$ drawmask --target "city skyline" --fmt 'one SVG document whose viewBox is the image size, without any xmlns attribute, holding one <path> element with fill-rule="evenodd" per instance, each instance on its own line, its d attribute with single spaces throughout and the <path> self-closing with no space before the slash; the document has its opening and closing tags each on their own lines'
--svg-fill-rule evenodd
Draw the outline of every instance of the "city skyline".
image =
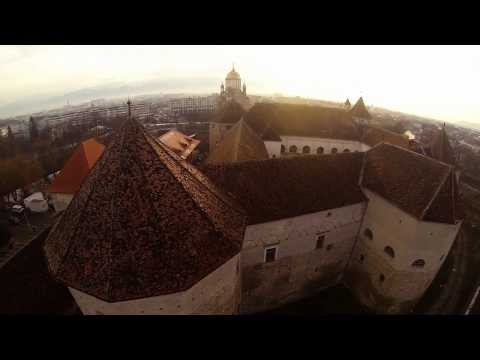
<svg viewBox="0 0 480 360">
<path fill-rule="evenodd" d="M 158 92 L 218 92 L 218 86 L 233 63 L 247 85 L 250 94 L 264 94 L 279 93 L 289 96 L 297 96 L 334 101 L 355 101 L 359 96 L 363 96 L 367 104 L 388 109 L 451 122 L 466 121 L 480 124 L 480 110 L 476 96 L 476 89 L 480 79 L 480 47 L 476 46 L 254 46 L 0 46 L 0 53 L 0 109 L 18 101 L 51 96 L 59 96 L 84 89 L 120 86 L 149 82 L 157 83 L 156 88 Z"/>
</svg>

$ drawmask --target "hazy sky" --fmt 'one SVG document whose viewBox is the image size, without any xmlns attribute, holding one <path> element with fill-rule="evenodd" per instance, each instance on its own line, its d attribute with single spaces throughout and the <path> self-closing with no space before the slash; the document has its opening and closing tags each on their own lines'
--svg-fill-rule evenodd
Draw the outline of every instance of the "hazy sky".
<svg viewBox="0 0 480 360">
<path fill-rule="evenodd" d="M 480 123 L 480 46 L 0 46 L 0 105 L 28 96 L 44 94 L 61 95 L 67 92 L 112 82 L 134 82 L 152 79 L 185 79 L 216 78 L 219 85 L 234 62 L 250 93 L 281 93 L 287 95 L 318 98 L 327 100 L 344 101 L 348 96 L 353 102 L 362 94 L 367 104 L 448 121 L 466 120 Z M 218 91 L 217 87 L 212 88 L 209 84 L 203 91 L 210 92 Z"/>
</svg>

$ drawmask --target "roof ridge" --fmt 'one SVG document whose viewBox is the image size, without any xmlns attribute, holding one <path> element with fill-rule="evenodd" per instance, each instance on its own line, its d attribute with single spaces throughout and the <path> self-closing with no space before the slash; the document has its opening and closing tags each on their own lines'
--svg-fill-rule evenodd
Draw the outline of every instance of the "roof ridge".
<svg viewBox="0 0 480 360">
<path fill-rule="evenodd" d="M 206 185 L 201 181 L 197 178 L 197 174 L 192 173 L 184 164 L 185 159 L 175 159 L 175 154 L 162 143 L 158 141 L 147 133 L 142 129 L 142 131 L 145 135 L 149 145 L 158 156 L 158 152 L 153 148 L 152 141 L 156 145 L 160 146 L 164 151 L 172 162 L 177 163 L 183 172 L 188 174 L 198 184 L 222 202 L 229 207 L 233 207 L 236 211 L 240 210 L 243 214 L 243 209 L 240 207 L 230 199 L 225 199 L 226 195 L 220 194 L 220 190 L 215 188 L 217 187 L 212 183 L 208 177 L 205 176 L 206 180 L 211 183 L 212 186 L 214 186 L 216 191 L 212 191 L 209 186 Z M 192 195 L 185 187 L 185 185 L 181 179 L 174 174 L 169 166 L 165 164 L 167 169 L 172 175 L 181 185 L 184 190 L 193 201 L 198 206 L 196 199 Z M 194 169 L 198 171 L 198 169 Z"/>
<path fill-rule="evenodd" d="M 451 168 L 447 173 L 443 175 L 443 179 L 442 180 L 437 187 L 432 197 L 427 204 L 425 208 L 420 214 L 420 220 L 423 220 L 426 215 L 426 214 L 438 196 L 439 193 L 443 187 L 451 173 Z"/>
</svg>

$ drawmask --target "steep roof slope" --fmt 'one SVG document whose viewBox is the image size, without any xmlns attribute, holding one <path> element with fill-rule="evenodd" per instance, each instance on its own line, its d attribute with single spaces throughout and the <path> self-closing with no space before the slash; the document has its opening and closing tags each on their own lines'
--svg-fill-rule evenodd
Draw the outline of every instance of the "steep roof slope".
<svg viewBox="0 0 480 360">
<path fill-rule="evenodd" d="M 449 138 L 446 132 L 445 125 L 442 129 L 435 132 L 432 137 L 432 140 L 430 144 L 430 153 L 433 158 L 443 162 L 451 165 L 455 165 L 455 159 L 454 152 L 449 141 Z"/>
<path fill-rule="evenodd" d="M 186 290 L 234 256 L 240 251 L 243 239 L 245 217 L 240 207 L 222 193 L 201 173 L 162 144 L 147 134 L 139 123 L 131 119 L 126 121 L 82 185 L 69 207 L 55 226 L 47 239 L 44 247 L 50 271 L 56 279 L 67 285 L 106 301 L 114 302 L 161 295 Z"/>
<path fill-rule="evenodd" d="M 225 133 L 224 137 L 211 153 L 208 158 L 207 163 L 224 163 L 251 160 L 257 160 L 268 159 L 268 153 L 263 141 L 246 123 L 242 118 L 241 120 Z"/>
<path fill-rule="evenodd" d="M 426 214 L 429 221 L 454 223 L 454 217 L 452 210 L 455 205 L 455 200 L 452 195 L 452 187 L 449 179 L 452 175 L 452 167 L 427 157 L 390 144 L 381 144 L 367 151 L 363 174 L 362 185 L 396 205 L 404 211 L 423 221 Z"/>
<path fill-rule="evenodd" d="M 390 144 L 399 146 L 406 149 L 410 149 L 410 144 L 409 139 L 405 136 L 382 128 L 370 126 L 364 126 L 361 141 L 362 142 L 372 147 L 383 142 L 390 143 Z"/>
<path fill-rule="evenodd" d="M 182 158 L 185 159 L 193 152 L 200 142 L 199 140 L 190 137 L 175 129 L 171 129 L 166 133 L 159 137 L 158 140 L 160 141 Z"/>
<path fill-rule="evenodd" d="M 59 174 L 48 188 L 48 192 L 53 193 L 60 193 L 73 194 L 78 191 L 82 183 L 104 151 L 105 146 L 99 143 L 94 139 L 90 139 L 79 144 L 72 155 L 67 161 Z"/>
<path fill-rule="evenodd" d="M 271 128 L 276 134 L 281 135 L 331 138 L 351 140 L 358 140 L 360 135 L 348 112 L 343 109 L 318 106 L 293 104 L 273 103 L 256 103 L 250 110 L 245 117 L 246 121 L 257 133 L 259 129 L 266 129 Z"/>
<path fill-rule="evenodd" d="M 366 200 L 358 184 L 364 153 L 343 153 L 332 155 L 311 155 L 292 158 L 271 159 L 260 161 L 250 161 L 227 164 L 205 166 L 202 170 L 208 176 L 220 187 L 236 198 L 248 214 L 248 220 L 250 224 L 260 223 L 292 217 L 358 203 Z"/>
<path fill-rule="evenodd" d="M 211 122 L 216 123 L 233 124 L 239 121 L 245 113 L 245 111 L 241 105 L 237 102 L 234 99 L 223 104 L 212 117 Z"/>
<path fill-rule="evenodd" d="M 363 97 L 360 97 L 355 104 L 350 110 L 350 114 L 353 116 L 365 119 L 371 119 L 371 116 L 366 107 L 363 100 Z"/>
</svg>

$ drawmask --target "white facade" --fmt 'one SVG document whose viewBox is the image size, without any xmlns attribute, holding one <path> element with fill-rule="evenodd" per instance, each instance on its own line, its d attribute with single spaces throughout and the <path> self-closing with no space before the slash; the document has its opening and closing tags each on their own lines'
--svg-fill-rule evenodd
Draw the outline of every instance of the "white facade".
<svg viewBox="0 0 480 360">
<path fill-rule="evenodd" d="M 272 158 L 276 157 L 277 158 L 281 156 L 281 148 L 282 142 L 280 141 L 264 141 L 265 146 L 267 151 L 270 158 Z"/>
<path fill-rule="evenodd" d="M 345 207 L 264 223 L 247 226 L 242 251 L 242 299 L 241 312 L 248 313 L 262 311 L 303 297 L 339 282 L 346 267 L 359 229 L 364 207 L 363 202 Z M 270 247 L 276 247 L 276 261 L 265 263 L 265 250 Z"/>
<path fill-rule="evenodd" d="M 216 109 L 218 101 L 217 96 L 206 96 L 202 97 L 190 97 L 178 99 L 170 100 L 169 104 L 170 106 L 170 111 L 174 113 L 179 113 L 202 112 L 212 112 Z"/>
<path fill-rule="evenodd" d="M 240 300 L 240 282 L 241 278 L 240 265 L 240 255 L 236 255 L 226 263 L 184 292 L 134 300 L 110 303 L 72 288 L 68 288 L 84 315 L 183 315 L 190 314 L 203 315 L 214 314 L 225 315 L 237 313 Z"/>
<path fill-rule="evenodd" d="M 364 152 L 371 148 L 369 146 L 358 141 L 335 139 L 311 137 L 281 136 L 282 141 L 281 144 L 284 148 L 285 153 L 295 152 L 299 154 L 329 154 L 333 152 L 331 151 L 340 153 L 345 151 L 356 152 L 354 151 Z M 297 151 L 293 151 L 295 147 Z"/>
<path fill-rule="evenodd" d="M 422 221 L 415 218 L 368 189 L 363 189 L 369 201 L 359 234 L 358 240 L 350 266 L 351 279 L 349 285 L 363 303 L 382 312 L 397 312 L 403 308 L 408 308 L 418 301 L 428 287 L 446 258 L 461 226 L 461 221 L 454 225 L 441 223 Z"/>
<path fill-rule="evenodd" d="M 55 211 L 59 212 L 65 210 L 68 206 L 72 200 L 74 195 L 72 194 L 54 193 L 50 193 L 49 195 L 52 200 L 52 201 Z"/>
</svg>

